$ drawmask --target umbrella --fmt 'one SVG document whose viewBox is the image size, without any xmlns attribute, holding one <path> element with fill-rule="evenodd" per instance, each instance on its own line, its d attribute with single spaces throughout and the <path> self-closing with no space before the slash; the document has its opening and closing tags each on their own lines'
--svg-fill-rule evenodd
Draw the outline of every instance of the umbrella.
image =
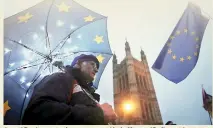
<svg viewBox="0 0 213 128">
<path fill-rule="evenodd" d="M 4 124 L 20 124 L 23 113 L 28 103 L 34 88 L 39 81 L 45 76 L 62 70 L 65 65 L 70 65 L 73 59 L 80 54 L 92 54 L 96 56 L 101 64 L 92 86 L 97 90 L 100 78 L 106 66 L 112 55 L 111 49 L 109 44 L 107 30 L 107 17 L 94 12 L 86 8 L 71 0 L 44 0 L 36 5 L 4 20 Z"/>
</svg>

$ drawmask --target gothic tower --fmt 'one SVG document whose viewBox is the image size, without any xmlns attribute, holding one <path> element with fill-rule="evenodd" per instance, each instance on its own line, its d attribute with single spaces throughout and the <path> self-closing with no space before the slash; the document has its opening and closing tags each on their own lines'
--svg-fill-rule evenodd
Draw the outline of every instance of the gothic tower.
<svg viewBox="0 0 213 128">
<path fill-rule="evenodd" d="M 157 99 L 156 96 L 149 69 L 146 57 L 143 50 L 141 48 L 141 61 L 136 60 L 133 56 L 132 56 L 130 47 L 128 42 L 126 40 L 125 47 L 126 56 L 120 64 L 117 63 L 117 58 L 115 54 L 115 52 L 113 56 L 113 83 L 114 91 L 113 89 L 114 95 L 114 106 L 115 110 L 119 117 L 117 124 L 144 124 L 146 125 L 163 124 Z M 123 104 L 126 102 L 130 102 L 133 106 L 133 110 L 130 112 L 128 112 L 123 109 Z"/>
</svg>

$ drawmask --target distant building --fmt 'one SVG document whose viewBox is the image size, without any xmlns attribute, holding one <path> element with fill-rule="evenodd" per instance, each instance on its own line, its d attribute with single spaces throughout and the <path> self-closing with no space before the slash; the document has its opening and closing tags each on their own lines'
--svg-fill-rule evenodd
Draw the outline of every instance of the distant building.
<svg viewBox="0 0 213 128">
<path fill-rule="evenodd" d="M 139 124 L 150 125 L 159 124 L 159 125 L 163 124 L 161 115 L 159 107 L 151 77 L 149 69 L 147 62 L 146 56 L 143 50 L 142 49 L 140 53 L 141 55 L 141 61 L 135 59 L 131 54 L 131 50 L 128 42 L 126 40 L 125 46 L 126 56 L 120 64 L 117 63 L 117 59 L 115 53 L 113 56 L 113 75 L 114 97 L 114 104 L 115 110 L 119 117 L 117 124 Z M 134 104 L 134 111 L 130 114 L 124 112 L 122 104 L 127 100 L 131 100 Z"/>
</svg>

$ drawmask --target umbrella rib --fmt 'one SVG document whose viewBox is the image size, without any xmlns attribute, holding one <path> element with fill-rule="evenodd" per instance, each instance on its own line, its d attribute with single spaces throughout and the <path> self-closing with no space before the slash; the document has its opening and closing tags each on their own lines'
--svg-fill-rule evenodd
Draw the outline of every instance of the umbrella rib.
<svg viewBox="0 0 213 128">
<path fill-rule="evenodd" d="M 4 72 L 4 76 L 14 71 L 16 71 L 28 68 L 37 66 L 41 64 L 45 64 L 47 62 L 42 62 L 44 63 L 34 64 L 36 65 L 24 66 L 24 65 L 20 67 L 16 68 L 5 73 Z M 28 65 L 28 64 L 27 63 L 27 65 Z"/>
<path fill-rule="evenodd" d="M 34 77 L 31 81 L 35 82 L 37 80 L 36 77 L 39 72 L 41 69 L 44 63 L 46 60 L 46 58 L 43 63 L 43 64 L 41 64 L 38 70 L 34 76 Z M 39 76 L 40 76 L 40 75 L 39 74 Z"/>
<path fill-rule="evenodd" d="M 32 79 L 32 84 L 34 84 L 38 79 L 41 76 L 41 73 L 38 76 L 37 75 L 41 69 L 43 65 L 40 66 L 36 74 L 35 74 L 34 78 Z M 50 63 L 44 68 L 44 70 L 51 64 Z M 37 77 L 36 76 L 37 76 Z"/>
<path fill-rule="evenodd" d="M 47 26 L 49 18 L 50 12 L 50 11 L 52 8 L 53 4 L 55 0 L 53 0 L 51 5 L 48 11 L 48 13 L 45 25 L 46 39 L 46 47 L 50 46 L 49 47 L 50 51 L 51 54 L 51 48 L 49 38 L 49 36 L 47 28 L 49 26 Z"/>
<path fill-rule="evenodd" d="M 33 85 L 38 79 L 41 75 L 40 73 L 36 78 L 36 74 L 34 77 L 32 81 L 31 80 L 32 84 L 30 85 Z M 24 104 L 26 99 L 26 97 L 29 91 L 32 86 L 31 86 L 27 89 L 24 100 L 22 107 L 22 109 L 21 110 L 23 111 Z M 21 117 L 23 115 L 20 115 L 20 119 Z M 21 113 L 22 113 L 23 112 L 21 112 Z"/>
<path fill-rule="evenodd" d="M 84 52 L 97 53 L 102 54 L 113 55 L 109 53 L 99 52 L 87 51 L 77 51 L 79 52 L 74 52 L 70 53 L 70 55 L 79 53 Z"/>
<path fill-rule="evenodd" d="M 48 56 L 41 53 L 23 44 L 19 43 L 19 42 L 8 38 L 8 40 L 9 40 L 15 43 L 20 45 L 29 50 L 32 51 L 37 54 L 45 58 L 48 58 Z"/>
<path fill-rule="evenodd" d="M 44 58 L 39 58 L 41 59 L 38 59 L 34 61 L 32 61 L 27 64 L 25 64 L 19 67 L 15 68 L 15 69 L 23 67 L 24 66 L 31 64 L 43 59 Z M 13 69 L 13 70 L 14 70 L 14 69 Z"/>
</svg>

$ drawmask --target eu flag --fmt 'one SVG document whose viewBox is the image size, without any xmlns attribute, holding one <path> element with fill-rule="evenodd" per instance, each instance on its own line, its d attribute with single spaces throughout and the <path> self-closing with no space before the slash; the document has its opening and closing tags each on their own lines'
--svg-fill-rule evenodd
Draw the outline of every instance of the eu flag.
<svg viewBox="0 0 213 128">
<path fill-rule="evenodd" d="M 190 3 L 189 3 L 183 14 L 172 33 L 164 46 L 155 62 L 152 67 L 154 70 L 169 80 L 175 83 L 178 83 L 185 79 L 190 73 L 194 68 L 197 62 L 199 56 L 202 39 L 207 25 L 209 20 L 208 18 L 204 17 L 201 13 L 201 12 L 200 8 Z"/>
</svg>

